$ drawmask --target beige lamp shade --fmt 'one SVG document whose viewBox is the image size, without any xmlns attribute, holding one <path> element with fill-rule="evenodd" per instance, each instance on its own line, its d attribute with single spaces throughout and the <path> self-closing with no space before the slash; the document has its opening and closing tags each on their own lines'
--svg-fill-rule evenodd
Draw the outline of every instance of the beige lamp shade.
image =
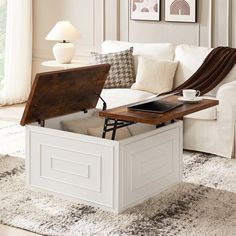
<svg viewBox="0 0 236 236">
<path fill-rule="evenodd" d="M 56 41 L 65 41 L 69 42 L 75 40 L 79 38 L 79 33 L 73 25 L 68 21 L 60 21 L 56 23 L 56 24 L 48 34 L 45 39 L 47 40 Z"/>
</svg>

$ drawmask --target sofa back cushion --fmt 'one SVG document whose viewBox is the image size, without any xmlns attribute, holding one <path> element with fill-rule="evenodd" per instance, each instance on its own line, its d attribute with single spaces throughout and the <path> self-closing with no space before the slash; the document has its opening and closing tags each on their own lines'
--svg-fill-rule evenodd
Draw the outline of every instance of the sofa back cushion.
<svg viewBox="0 0 236 236">
<path fill-rule="evenodd" d="M 174 83 L 174 88 L 178 86 L 184 82 L 192 76 L 201 65 L 206 57 L 210 52 L 212 49 L 204 47 L 199 47 L 183 44 L 176 46 L 175 53 L 175 58 L 179 63 L 175 76 Z"/>
<path fill-rule="evenodd" d="M 179 62 L 177 70 L 175 75 L 174 82 L 174 88 L 175 88 L 184 82 L 192 76 L 197 70 L 200 67 L 204 60 L 207 56 L 213 49 L 211 48 L 194 46 L 190 45 L 182 44 L 176 47 L 175 52 L 175 60 Z M 227 83 L 236 80 L 236 66 L 233 67 L 233 68 L 223 81 L 216 87 L 205 95 L 215 97 L 218 89 L 221 86 L 225 83 Z"/>
<path fill-rule="evenodd" d="M 135 68 L 135 75 L 137 71 L 138 57 L 138 56 L 153 55 L 160 60 L 167 60 L 172 61 L 174 58 L 175 48 L 174 44 L 166 43 L 135 43 L 120 41 L 113 41 L 107 40 L 109 41 L 104 41 L 102 45 L 102 53 L 109 53 L 122 51 L 127 49 L 131 47 L 133 47 L 133 51 Z"/>
</svg>

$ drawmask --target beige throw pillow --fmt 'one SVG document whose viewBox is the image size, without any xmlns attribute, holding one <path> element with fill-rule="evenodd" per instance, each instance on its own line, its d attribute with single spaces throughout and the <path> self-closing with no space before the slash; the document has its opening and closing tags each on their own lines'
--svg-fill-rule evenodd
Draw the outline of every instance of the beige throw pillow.
<svg viewBox="0 0 236 236">
<path fill-rule="evenodd" d="M 179 62 L 160 60 L 158 60 L 152 57 L 146 56 L 139 56 L 138 63 L 136 82 L 132 85 L 131 89 L 142 90 L 147 91 L 158 95 L 159 94 L 173 90 L 172 89 L 174 76 L 178 63 Z"/>
<path fill-rule="evenodd" d="M 117 129 L 116 133 L 115 140 L 120 140 L 131 137 L 131 134 L 128 128 L 126 127 L 122 127 L 124 128 Z M 102 137 L 103 127 L 99 127 L 95 128 L 89 128 L 88 131 L 88 135 L 90 135 L 96 137 Z M 111 139 L 112 135 L 112 132 L 107 132 L 106 137 L 106 139 Z"/>
<path fill-rule="evenodd" d="M 86 119 L 69 120 L 61 122 L 62 129 L 66 131 L 83 134 L 88 134 L 88 129 L 91 127 L 99 127 L 103 126 L 104 122 L 104 118 L 98 117 L 90 117 Z"/>
<path fill-rule="evenodd" d="M 94 116 L 96 117 L 90 117 L 86 119 L 72 120 L 62 121 L 61 124 L 63 130 L 75 133 L 83 134 L 98 137 L 102 137 L 103 128 L 104 122 L 104 118 L 98 117 Z M 124 128 L 117 129 L 116 136 L 115 140 L 119 140 L 127 138 L 132 136 L 128 128 L 126 127 L 122 127 Z M 112 133 L 113 132 L 107 132 L 106 137 L 106 139 L 111 139 Z"/>
</svg>

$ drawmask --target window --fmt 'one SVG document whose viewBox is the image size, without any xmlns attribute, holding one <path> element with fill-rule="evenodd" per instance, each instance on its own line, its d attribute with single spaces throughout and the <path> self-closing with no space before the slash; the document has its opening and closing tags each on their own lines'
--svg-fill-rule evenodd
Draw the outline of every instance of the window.
<svg viewBox="0 0 236 236">
<path fill-rule="evenodd" d="M 6 23 L 6 16 L 7 4 L 7 0 L 0 0 L 0 89 L 2 89 L 2 83 L 4 75 L 4 61 L 5 45 L 5 41 Z"/>
</svg>

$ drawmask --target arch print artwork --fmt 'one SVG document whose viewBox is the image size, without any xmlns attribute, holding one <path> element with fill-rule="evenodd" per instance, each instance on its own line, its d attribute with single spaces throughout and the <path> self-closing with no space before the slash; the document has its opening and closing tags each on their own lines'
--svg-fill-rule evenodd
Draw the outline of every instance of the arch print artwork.
<svg viewBox="0 0 236 236">
<path fill-rule="evenodd" d="M 182 22 L 196 22 L 196 0 L 165 0 L 165 21 Z"/>
<path fill-rule="evenodd" d="M 184 0 L 176 0 L 171 4 L 170 9 L 170 14 L 173 15 L 190 15 L 190 7 L 188 3 Z"/>
<path fill-rule="evenodd" d="M 130 1 L 131 15 L 131 19 L 134 20 L 150 20 L 159 21 L 160 19 L 160 0 L 132 0 Z"/>
</svg>

